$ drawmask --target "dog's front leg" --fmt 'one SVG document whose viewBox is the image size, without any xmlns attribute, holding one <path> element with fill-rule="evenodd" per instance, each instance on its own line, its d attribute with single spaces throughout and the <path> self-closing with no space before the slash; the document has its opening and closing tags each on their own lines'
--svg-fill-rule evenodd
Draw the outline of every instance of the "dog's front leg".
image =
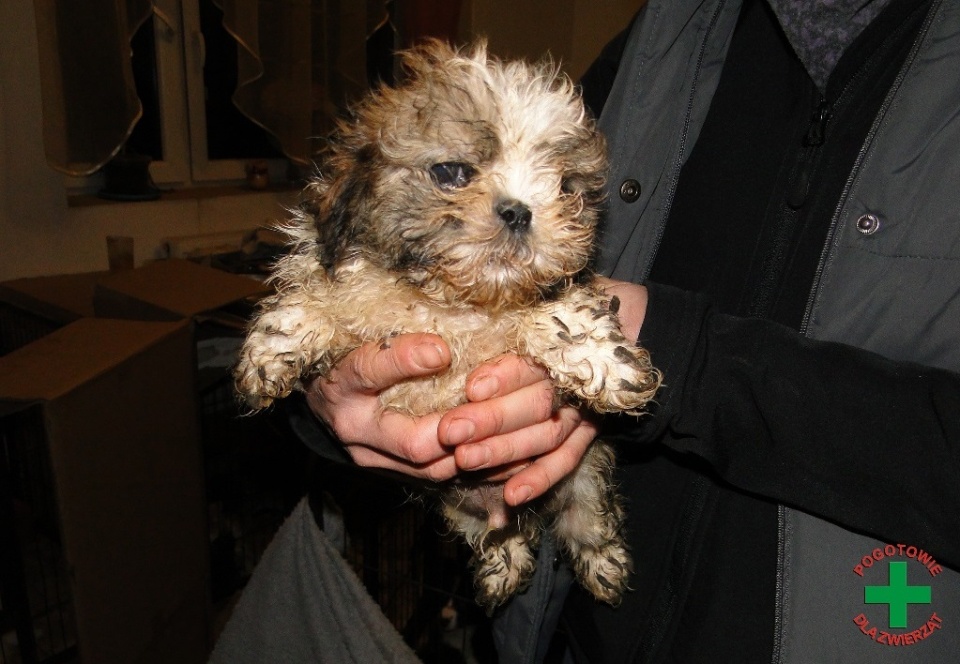
<svg viewBox="0 0 960 664">
<path fill-rule="evenodd" d="M 304 291 L 293 290 L 270 297 L 262 303 L 259 313 L 254 320 L 241 350 L 239 362 L 234 372 L 236 387 L 252 409 L 260 409 L 268 406 L 275 400 L 288 396 L 299 384 L 301 377 L 308 373 L 322 373 L 328 370 L 336 360 L 334 353 L 336 331 L 324 304 L 324 298 L 308 296 Z"/>
<path fill-rule="evenodd" d="M 569 289 L 563 298 L 546 303 L 531 312 L 519 331 L 521 351 L 547 368 L 559 392 L 573 395 L 588 408 L 597 412 L 627 412 L 638 413 L 653 396 L 659 386 L 660 374 L 651 366 L 648 351 L 623 337 L 616 314 L 616 302 L 592 288 L 578 288 Z"/>
</svg>

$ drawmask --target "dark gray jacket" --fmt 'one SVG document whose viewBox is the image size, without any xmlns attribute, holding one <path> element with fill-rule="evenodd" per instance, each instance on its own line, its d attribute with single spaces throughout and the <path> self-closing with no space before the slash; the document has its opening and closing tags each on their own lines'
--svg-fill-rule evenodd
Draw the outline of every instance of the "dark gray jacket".
<svg viewBox="0 0 960 664">
<path fill-rule="evenodd" d="M 936 2 L 859 155 L 833 219 L 801 330 L 810 339 L 849 344 L 897 360 L 960 372 L 960 181 L 960 7 L 956 2 Z M 781 508 L 775 662 L 955 662 L 960 656 L 960 575 L 941 565 L 938 570 L 908 542 L 880 542 L 796 509 Z M 740 8 L 735 0 L 651 0 L 634 26 L 601 121 L 611 148 L 610 206 L 599 263 L 602 271 L 616 278 L 641 282 L 648 275 L 670 211 L 681 168 L 695 143 L 717 84 Z M 556 572 L 543 563 L 531 592 L 509 607 L 498 627 L 505 661 L 536 661 L 538 628 L 550 624 L 548 594 L 557 588 L 544 580 Z M 867 586 L 886 586 L 891 562 L 909 564 L 908 584 L 930 587 L 929 619 L 921 620 L 915 604 L 908 628 L 894 629 L 877 604 L 867 603 Z M 623 183 L 633 180 L 639 185 L 640 198 L 618 195 Z M 869 455 L 870 440 L 852 442 Z M 916 510 L 935 510 L 937 506 L 919 505 Z"/>
</svg>

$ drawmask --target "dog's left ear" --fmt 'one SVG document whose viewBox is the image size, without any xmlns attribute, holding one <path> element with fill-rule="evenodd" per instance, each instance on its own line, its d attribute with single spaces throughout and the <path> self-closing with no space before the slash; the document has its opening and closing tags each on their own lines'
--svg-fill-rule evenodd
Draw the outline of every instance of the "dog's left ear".
<svg viewBox="0 0 960 664">
<path fill-rule="evenodd" d="M 357 247 L 367 209 L 372 199 L 373 173 L 371 166 L 373 148 L 366 146 L 353 151 L 342 145 L 330 151 L 320 165 L 320 176 L 307 187 L 307 195 L 301 206 L 302 216 L 313 223 L 316 235 L 318 260 L 327 269 L 349 257 L 352 250 Z"/>
</svg>

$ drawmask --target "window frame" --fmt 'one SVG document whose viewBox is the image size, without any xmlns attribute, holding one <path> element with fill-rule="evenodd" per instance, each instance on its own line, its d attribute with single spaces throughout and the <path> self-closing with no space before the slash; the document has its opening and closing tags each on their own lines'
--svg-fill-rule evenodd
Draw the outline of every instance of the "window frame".
<svg viewBox="0 0 960 664">
<path fill-rule="evenodd" d="M 246 180 L 246 165 L 252 161 L 265 161 L 268 165 L 271 182 L 284 181 L 289 165 L 285 158 L 212 160 L 208 158 L 203 70 L 205 54 L 204 38 L 200 28 L 199 0 L 154 0 L 152 17 L 155 39 L 159 110 L 163 159 L 150 162 L 150 173 L 153 181 L 159 188 L 198 187 L 209 185 L 238 184 Z M 85 177 L 65 176 L 67 191 L 71 194 L 95 193 L 105 185 L 100 171 Z"/>
</svg>

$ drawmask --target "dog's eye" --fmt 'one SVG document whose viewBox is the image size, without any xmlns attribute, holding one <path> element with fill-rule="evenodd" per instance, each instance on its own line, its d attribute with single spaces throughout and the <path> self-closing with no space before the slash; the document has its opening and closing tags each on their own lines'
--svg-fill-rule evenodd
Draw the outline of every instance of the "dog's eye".
<svg viewBox="0 0 960 664">
<path fill-rule="evenodd" d="M 444 189 L 457 189 L 466 186 L 476 173 L 475 169 L 468 164 L 460 162 L 443 162 L 433 165 L 430 169 L 431 174 L 437 185 Z"/>
<path fill-rule="evenodd" d="M 569 176 L 562 178 L 560 185 L 561 192 L 564 194 L 571 195 L 577 194 L 582 188 L 582 184 L 577 176 Z"/>
</svg>

